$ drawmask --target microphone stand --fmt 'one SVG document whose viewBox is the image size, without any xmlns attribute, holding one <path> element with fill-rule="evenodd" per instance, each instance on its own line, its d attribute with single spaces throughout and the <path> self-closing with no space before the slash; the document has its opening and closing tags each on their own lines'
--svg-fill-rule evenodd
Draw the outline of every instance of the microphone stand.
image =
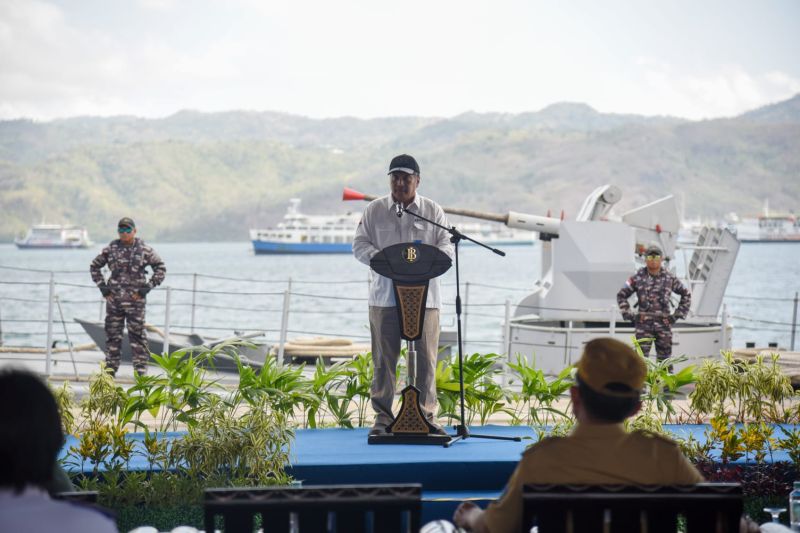
<svg viewBox="0 0 800 533">
<path fill-rule="evenodd" d="M 465 423 L 465 403 L 462 334 L 461 307 L 459 267 L 459 244 L 461 240 L 466 240 L 485 248 L 500 256 L 506 256 L 505 252 L 482 243 L 463 234 L 454 226 L 449 228 L 445 226 L 409 210 L 399 202 L 395 204 L 399 217 L 403 212 L 429 223 L 448 232 L 451 236 L 450 240 L 454 245 L 456 280 L 456 301 L 458 356 L 459 366 L 460 419 L 460 423 L 455 426 L 456 434 L 447 442 L 442 445 L 449 448 L 454 443 L 471 437 L 521 442 L 521 437 L 507 437 L 503 436 L 471 434 Z"/>
</svg>

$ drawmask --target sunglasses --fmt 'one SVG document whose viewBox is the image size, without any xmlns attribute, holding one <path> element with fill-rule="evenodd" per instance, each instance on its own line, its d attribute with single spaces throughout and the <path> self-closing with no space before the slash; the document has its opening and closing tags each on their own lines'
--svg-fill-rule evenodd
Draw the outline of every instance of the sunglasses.
<svg viewBox="0 0 800 533">
<path fill-rule="evenodd" d="M 652 260 L 661 259 L 661 256 L 659 255 L 648 255 L 644 258 L 649 261 Z"/>
<path fill-rule="evenodd" d="M 411 183 L 417 176 L 413 174 L 408 174 L 399 172 L 395 172 L 390 175 L 390 180 L 395 183 Z"/>
<path fill-rule="evenodd" d="M 131 233 L 133 232 L 133 228 L 129 227 L 118 227 L 118 233 Z"/>
</svg>

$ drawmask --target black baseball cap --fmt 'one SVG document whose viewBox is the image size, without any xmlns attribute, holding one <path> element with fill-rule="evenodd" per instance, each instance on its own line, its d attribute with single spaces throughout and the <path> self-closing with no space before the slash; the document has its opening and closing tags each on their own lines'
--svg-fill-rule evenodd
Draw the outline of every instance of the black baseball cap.
<svg viewBox="0 0 800 533">
<path fill-rule="evenodd" d="M 136 228 L 135 223 L 131 218 L 127 217 L 124 217 L 118 221 L 118 227 L 128 227 L 134 229 Z"/>
<path fill-rule="evenodd" d="M 407 154 L 403 154 L 395 157 L 390 162 L 388 175 L 394 172 L 404 172 L 408 174 L 419 174 L 420 172 L 419 166 L 416 160 L 411 156 Z"/>
</svg>

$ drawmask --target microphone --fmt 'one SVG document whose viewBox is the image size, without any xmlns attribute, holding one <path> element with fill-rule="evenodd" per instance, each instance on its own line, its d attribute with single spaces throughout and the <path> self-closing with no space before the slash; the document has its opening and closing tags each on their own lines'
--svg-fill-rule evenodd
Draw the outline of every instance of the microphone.
<svg viewBox="0 0 800 533">
<path fill-rule="evenodd" d="M 398 202 L 395 202 L 394 206 L 395 208 L 396 214 L 398 218 L 402 217 L 403 213 L 403 210 L 402 203 Z"/>
</svg>

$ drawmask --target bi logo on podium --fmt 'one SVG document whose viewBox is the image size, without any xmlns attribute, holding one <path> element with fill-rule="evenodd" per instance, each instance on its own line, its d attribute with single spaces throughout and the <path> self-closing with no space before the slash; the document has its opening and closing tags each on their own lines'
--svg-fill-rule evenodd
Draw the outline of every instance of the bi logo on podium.
<svg viewBox="0 0 800 533">
<path fill-rule="evenodd" d="M 402 255 L 403 259 L 408 263 L 413 263 L 417 261 L 418 257 L 418 252 L 416 247 L 412 246 L 408 246 L 403 250 Z"/>
</svg>

